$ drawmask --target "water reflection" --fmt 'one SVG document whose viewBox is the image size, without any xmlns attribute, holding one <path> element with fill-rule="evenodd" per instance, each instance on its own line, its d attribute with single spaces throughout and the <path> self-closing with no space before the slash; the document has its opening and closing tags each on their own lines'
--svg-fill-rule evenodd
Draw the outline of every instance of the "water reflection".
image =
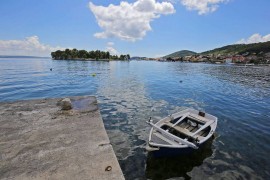
<svg viewBox="0 0 270 180">
<path fill-rule="evenodd" d="M 30 60 L 0 60 L 0 101 L 10 101 L 24 99 L 62 97 L 70 96 L 93 95 L 97 96 L 98 101 L 105 127 L 126 179 L 149 179 L 172 178 L 217 179 L 227 178 L 236 179 L 267 179 L 270 175 L 270 159 L 268 158 L 270 150 L 270 123 L 269 119 L 270 115 L 270 67 L 248 67 L 226 66 L 203 64 L 156 62 L 152 61 L 112 62 L 59 61 L 32 59 Z M 203 110 L 218 117 L 218 126 L 216 131 L 219 136 L 215 138 L 211 145 L 199 153 L 186 157 L 156 159 L 148 155 L 144 148 L 148 139 L 150 127 L 144 122 L 151 116 L 155 122 L 170 114 L 178 112 L 186 107 Z M 95 77 L 90 75 L 96 73 Z"/>
<path fill-rule="evenodd" d="M 214 77 L 227 81 L 249 87 L 256 88 L 256 90 L 252 92 L 254 93 L 252 94 L 263 95 L 269 95 L 270 83 L 270 67 L 266 66 L 246 66 L 248 67 L 242 66 L 230 66 L 218 65 L 220 66 L 211 67 L 207 67 L 207 65 L 204 69 L 204 73 L 209 74 Z"/>
</svg>

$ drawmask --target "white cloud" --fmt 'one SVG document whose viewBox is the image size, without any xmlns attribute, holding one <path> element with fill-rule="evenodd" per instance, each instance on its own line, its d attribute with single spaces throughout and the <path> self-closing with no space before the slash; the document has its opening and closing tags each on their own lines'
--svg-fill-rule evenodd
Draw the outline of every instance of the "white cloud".
<svg viewBox="0 0 270 180">
<path fill-rule="evenodd" d="M 51 47 L 53 46 L 43 44 L 39 42 L 39 40 L 38 36 L 33 36 L 29 37 L 24 38 L 26 39 L 20 40 L 0 40 L 0 54 L 7 55 L 25 55 L 44 56 L 49 56 L 51 52 L 59 49 L 63 49 L 63 48 L 56 46 L 58 47 Z"/>
<path fill-rule="evenodd" d="M 120 53 L 112 46 L 114 46 L 114 42 L 108 42 L 107 44 L 106 51 L 110 52 L 111 55 L 117 55 Z"/>
<path fill-rule="evenodd" d="M 136 2 L 130 3 L 123 1 L 119 5 L 115 5 L 111 4 L 107 7 L 94 5 L 91 1 L 88 6 L 95 16 L 98 24 L 102 29 L 104 31 L 93 34 L 96 38 L 104 38 L 115 37 L 119 38 L 123 40 L 132 41 L 140 40 L 145 36 L 147 32 L 151 30 L 150 22 L 159 17 L 163 14 L 164 15 L 171 14 L 175 12 L 175 10 L 172 4 L 168 2 L 156 2 L 156 0 L 137 0 Z"/>
<path fill-rule="evenodd" d="M 113 46 L 114 44 L 114 42 L 109 42 L 108 41 L 107 46 Z"/>
<path fill-rule="evenodd" d="M 111 55 L 118 55 L 119 53 L 114 47 L 108 46 L 107 48 L 106 46 L 106 51 L 110 52 Z"/>
<path fill-rule="evenodd" d="M 199 16 L 200 15 L 209 13 L 213 12 L 217 10 L 219 6 L 219 4 L 224 3 L 230 1 L 228 0 L 180 0 L 182 5 L 184 5 L 189 10 L 194 10 L 198 11 Z"/>
<path fill-rule="evenodd" d="M 263 36 L 258 33 L 256 33 L 254 34 L 248 38 L 246 39 L 244 39 L 244 38 L 236 42 L 236 44 L 249 44 L 254 43 L 265 42 L 270 41 L 270 34 Z"/>
</svg>

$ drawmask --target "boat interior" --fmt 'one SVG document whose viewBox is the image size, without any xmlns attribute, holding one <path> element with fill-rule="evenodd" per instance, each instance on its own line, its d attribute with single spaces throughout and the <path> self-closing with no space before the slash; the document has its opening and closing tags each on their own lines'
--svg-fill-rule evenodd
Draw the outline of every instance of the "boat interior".
<svg viewBox="0 0 270 180">
<path fill-rule="evenodd" d="M 164 130 L 182 139 L 186 139 L 190 142 L 194 143 L 198 143 L 202 140 L 208 135 L 211 130 L 211 127 L 209 126 L 200 130 L 207 122 L 205 119 L 205 121 L 200 118 L 201 119 L 194 117 L 190 116 L 186 116 L 186 117 L 181 116 L 179 117 L 171 119 L 170 116 L 164 123 L 161 127 Z"/>
</svg>

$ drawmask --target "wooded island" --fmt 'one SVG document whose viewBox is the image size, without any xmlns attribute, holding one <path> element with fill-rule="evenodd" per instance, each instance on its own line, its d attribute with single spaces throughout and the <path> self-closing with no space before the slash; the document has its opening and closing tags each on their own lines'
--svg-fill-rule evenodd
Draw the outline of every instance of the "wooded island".
<svg viewBox="0 0 270 180">
<path fill-rule="evenodd" d="M 62 51 L 60 50 L 54 51 L 56 52 L 51 52 L 51 55 L 52 59 L 59 60 L 129 60 L 130 58 L 130 54 L 124 55 L 121 54 L 120 56 L 115 55 L 111 55 L 110 52 L 106 51 L 102 51 L 98 50 L 94 51 L 78 50 L 75 48 L 73 49 L 66 49 Z"/>
</svg>

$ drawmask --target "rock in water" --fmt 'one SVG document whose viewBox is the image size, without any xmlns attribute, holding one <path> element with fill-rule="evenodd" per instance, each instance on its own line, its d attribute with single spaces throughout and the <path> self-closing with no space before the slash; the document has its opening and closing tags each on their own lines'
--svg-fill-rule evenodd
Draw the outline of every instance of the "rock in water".
<svg viewBox="0 0 270 180">
<path fill-rule="evenodd" d="M 66 98 L 62 100 L 60 104 L 61 104 L 61 109 L 64 110 L 68 110 L 72 109 L 72 107 L 71 100 L 68 98 Z"/>
</svg>

